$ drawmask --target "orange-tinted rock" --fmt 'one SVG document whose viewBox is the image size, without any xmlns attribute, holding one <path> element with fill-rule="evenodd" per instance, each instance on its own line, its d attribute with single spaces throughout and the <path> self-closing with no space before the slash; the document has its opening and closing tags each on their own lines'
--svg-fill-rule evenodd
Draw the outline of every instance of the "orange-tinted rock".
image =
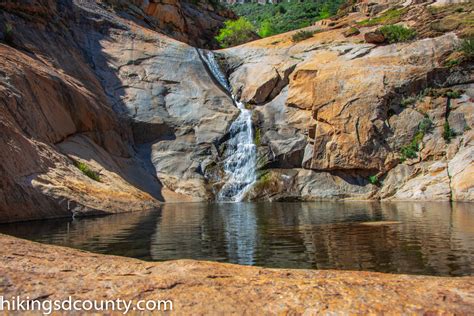
<svg viewBox="0 0 474 316">
<path fill-rule="evenodd" d="M 44 297 L 51 300 L 72 298 L 78 300 L 163 300 L 173 300 L 173 312 L 183 315 L 210 314 L 319 314 L 323 313 L 340 314 L 469 314 L 474 308 L 472 297 L 474 286 L 474 277 L 458 277 L 454 278 L 387 274 L 355 271 L 270 269 L 218 263 L 184 260 L 156 263 L 112 256 L 100 255 L 61 247 L 44 245 L 1 235 L 0 264 L 0 290 L 5 299 L 15 296 Z"/>
<path fill-rule="evenodd" d="M 367 43 L 376 44 L 381 44 L 385 42 L 385 38 L 383 34 L 379 31 L 375 31 L 373 32 L 368 32 L 364 34 L 364 38 Z"/>
</svg>

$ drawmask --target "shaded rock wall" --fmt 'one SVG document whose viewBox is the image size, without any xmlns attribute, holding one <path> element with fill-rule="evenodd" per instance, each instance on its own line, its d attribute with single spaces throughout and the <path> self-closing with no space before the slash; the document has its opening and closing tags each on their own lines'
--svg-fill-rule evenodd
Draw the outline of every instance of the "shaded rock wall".
<svg viewBox="0 0 474 316">
<path fill-rule="evenodd" d="M 188 198 L 178 193 L 180 186 L 187 187 L 200 199 L 206 199 L 208 194 L 198 164 L 188 156 L 197 155 L 201 161 L 212 153 L 210 145 L 223 134 L 236 112 L 225 93 L 219 90 L 208 76 L 195 49 L 156 32 L 154 28 L 140 20 L 138 13 L 132 10 L 122 17 L 120 11 L 94 1 L 52 1 L 42 0 L 29 5 L 18 3 L 1 3 L 0 23 L 2 31 L 0 38 L 5 38 L 5 25 L 12 25 L 13 43 L 0 43 L 0 91 L 2 186 L 0 193 L 0 221 L 9 221 L 77 215 L 87 215 L 141 210 L 158 207 L 158 201 Z M 92 180 L 77 168 L 78 163 L 83 163 L 100 177 L 100 181 Z M 153 164 L 154 160 L 160 162 L 158 168 Z M 186 183 L 186 171 L 191 179 Z M 208 110 L 203 110 L 202 104 L 206 104 Z"/>
<path fill-rule="evenodd" d="M 191 1 L 175 0 L 101 0 L 105 5 L 109 5 L 120 14 L 127 15 L 131 15 L 137 18 L 137 21 L 171 37 L 196 47 L 204 48 L 219 48 L 218 44 L 214 38 L 226 20 L 237 18 L 234 13 L 217 3 L 206 0 Z"/>
</svg>

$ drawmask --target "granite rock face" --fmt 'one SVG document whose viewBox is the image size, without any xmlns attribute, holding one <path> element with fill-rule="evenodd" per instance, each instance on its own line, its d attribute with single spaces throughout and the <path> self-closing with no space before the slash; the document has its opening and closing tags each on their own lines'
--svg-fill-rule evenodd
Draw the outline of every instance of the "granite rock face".
<svg viewBox="0 0 474 316">
<path fill-rule="evenodd" d="M 64 1 L 56 2 L 43 0 L 30 5 L 16 3 L 1 3 L 0 24 L 10 24 L 14 31 L 13 43 L 0 43 L 1 64 L 0 81 L 1 145 L 2 173 L 0 197 L 0 221 L 10 221 L 68 216 L 77 216 L 141 210 L 159 207 L 159 201 L 170 200 L 208 199 L 208 194 L 199 163 L 212 154 L 211 145 L 226 132 L 227 127 L 235 116 L 236 110 L 229 98 L 209 77 L 196 49 L 156 32 L 156 25 L 143 25 L 137 21 L 137 14 L 123 19 L 107 6 L 95 1 Z M 80 163 L 99 177 L 95 181 L 78 168 Z M 179 193 L 187 190 L 193 193 L 185 195 Z"/>
<path fill-rule="evenodd" d="M 184 260 L 155 263 L 119 257 L 101 255 L 65 248 L 40 244 L 1 235 L 0 264 L 0 289 L 6 299 L 19 295 L 32 298 L 40 297 L 55 300 L 67 299 L 70 295 L 76 300 L 139 300 L 173 300 L 173 311 L 182 315 L 211 314 L 319 314 L 323 313 L 338 314 L 358 313 L 372 314 L 469 314 L 474 307 L 472 296 L 474 285 L 474 277 L 458 277 L 454 278 L 388 274 L 351 271 L 270 269 L 218 263 Z"/>
<path fill-rule="evenodd" d="M 351 13 L 321 30 L 321 23 L 306 30 L 315 32 L 313 37 L 296 43 L 291 40 L 292 33 L 284 34 L 223 50 L 233 91 L 244 101 L 253 104 L 257 114 L 256 129 L 262 137 L 259 146 L 261 176 L 250 196 L 280 198 L 280 193 L 285 192 L 293 198 L 308 199 L 335 198 L 417 200 L 455 200 L 472 201 L 472 148 L 471 137 L 473 102 L 473 60 L 461 59 L 461 65 L 447 68 L 446 63 L 453 56 L 461 40 L 453 31 L 430 38 L 427 31 L 420 32 L 420 38 L 406 43 L 375 45 L 364 40 L 368 33 L 376 31 L 378 26 L 363 27 L 355 23 L 382 14 L 400 1 L 382 1 L 383 10 L 375 10 L 373 3 L 364 11 L 364 3 L 359 3 Z M 423 1 L 415 3 L 404 3 L 400 20 L 417 28 L 428 30 L 433 21 L 426 17 L 429 3 Z M 313 187 L 303 193 L 297 181 L 284 181 L 282 174 L 294 175 L 297 170 L 292 168 L 303 168 L 312 171 L 318 181 L 307 180 Z M 349 38 L 343 35 L 356 24 L 361 33 Z M 267 182 L 267 171 L 278 179 L 273 186 L 261 185 Z M 325 191 L 334 178 L 338 179 L 336 188 Z M 472 7 L 468 6 L 458 11 L 473 15 Z M 436 19 L 442 18 L 447 9 L 442 9 Z M 445 131 L 447 124 L 452 132 L 447 138 Z M 407 146 L 414 149 L 406 158 Z M 450 169 L 455 170 L 455 182 Z M 276 82 L 284 83 L 278 89 Z M 461 35 L 467 30 L 459 30 Z"/>
<path fill-rule="evenodd" d="M 0 25 L 12 25 L 12 42 L 0 42 L 1 164 L 0 221 L 132 211 L 157 207 L 160 201 L 193 201 L 212 200 L 222 185 L 223 163 L 231 124 L 239 113 L 230 96 L 211 75 L 195 46 L 212 47 L 211 35 L 222 21 L 233 16 L 201 1 L 194 3 L 171 1 L 57 1 L 41 0 L 29 5 L 16 2 L 1 3 Z M 438 9 L 430 18 L 428 2 L 405 3 L 401 21 L 420 30 L 420 37 L 410 42 L 378 45 L 364 42 L 365 33 L 376 31 L 378 26 L 358 27 L 360 33 L 349 37 L 344 35 L 358 21 L 381 14 L 395 3 L 387 1 L 364 11 L 363 2 L 319 31 L 315 25 L 308 29 L 316 31 L 311 38 L 298 42 L 291 41 L 291 32 L 214 52 L 229 80 L 233 95 L 253 109 L 254 136 L 258 149 L 258 180 L 248 194 L 248 199 L 348 199 L 473 200 L 473 145 L 472 141 L 474 81 L 472 60 L 460 56 L 456 49 L 466 31 L 463 20 L 473 12 L 469 3 L 464 11 Z M 460 24 L 451 31 L 428 30 L 448 16 L 459 13 Z M 99 176 L 100 182 L 88 177 L 85 167 Z M 2 28 L 0 39 L 4 40 L 6 31 Z"/>
</svg>

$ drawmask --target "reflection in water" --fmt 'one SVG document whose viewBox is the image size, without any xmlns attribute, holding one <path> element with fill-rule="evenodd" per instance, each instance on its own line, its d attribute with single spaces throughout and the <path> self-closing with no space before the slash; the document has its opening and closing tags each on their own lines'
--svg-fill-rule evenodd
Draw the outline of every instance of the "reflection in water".
<svg viewBox="0 0 474 316">
<path fill-rule="evenodd" d="M 343 203 L 314 202 L 308 203 L 266 203 L 174 204 L 164 205 L 161 211 L 121 214 L 104 217 L 70 220 L 43 221 L 1 225 L 0 232 L 43 242 L 68 246 L 93 251 L 159 261 L 186 258 L 272 267 L 364 270 L 399 273 L 442 275 L 470 275 L 474 273 L 474 214 L 472 204 L 426 203 L 383 203 L 349 202 Z"/>
<path fill-rule="evenodd" d="M 257 226 L 255 212 L 255 204 L 249 203 L 231 203 L 225 204 L 218 208 L 224 222 L 228 257 L 230 262 L 234 262 L 240 264 L 252 265 L 256 262 L 254 260 L 257 237 Z"/>
</svg>

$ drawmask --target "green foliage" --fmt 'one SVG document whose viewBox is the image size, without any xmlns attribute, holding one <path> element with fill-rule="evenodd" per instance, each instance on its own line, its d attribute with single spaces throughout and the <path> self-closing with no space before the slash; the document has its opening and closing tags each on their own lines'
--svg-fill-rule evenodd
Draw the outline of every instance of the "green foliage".
<svg viewBox="0 0 474 316">
<path fill-rule="evenodd" d="M 458 59 L 449 59 L 451 60 L 447 60 L 444 64 L 446 67 L 451 68 L 459 65 L 462 62 Z"/>
<path fill-rule="evenodd" d="M 400 106 L 403 108 L 405 108 L 409 106 L 413 105 L 417 102 L 418 98 L 416 97 L 408 97 L 401 100 Z"/>
<path fill-rule="evenodd" d="M 418 127 L 418 130 L 423 133 L 423 135 L 431 131 L 433 126 L 433 123 L 431 119 L 427 116 L 425 116 L 423 120 L 420 123 Z"/>
<path fill-rule="evenodd" d="M 410 28 L 400 25 L 386 25 L 379 28 L 380 32 L 384 35 L 385 39 L 390 43 L 402 42 L 411 40 L 411 39 L 415 38 L 416 34 L 416 31 Z"/>
<path fill-rule="evenodd" d="M 253 25 L 249 21 L 242 17 L 237 20 L 229 20 L 224 23 L 225 25 L 220 31 L 218 36 L 215 37 L 216 39 L 223 48 L 242 44 L 251 40 L 255 38 L 255 29 Z"/>
<path fill-rule="evenodd" d="M 337 11 L 341 4 L 345 3 L 345 0 L 320 0 L 318 1 L 305 1 L 301 2 L 297 1 L 283 2 L 277 5 L 268 4 L 262 5 L 255 3 L 236 4 L 229 7 L 239 16 L 244 17 L 250 21 L 259 31 L 260 36 L 264 37 L 278 34 L 306 27 L 321 19 L 334 15 Z"/>
<path fill-rule="evenodd" d="M 330 10 L 330 8 L 328 4 L 326 3 L 321 9 L 319 13 L 319 19 L 325 19 L 329 18 L 332 14 Z"/>
<path fill-rule="evenodd" d="M 448 143 L 450 143 L 451 139 L 455 137 L 456 135 L 453 129 L 451 129 L 448 121 L 447 120 L 444 124 L 443 129 L 443 136 L 444 140 Z"/>
<path fill-rule="evenodd" d="M 419 149 L 417 144 L 416 147 L 411 144 L 410 145 L 404 146 L 401 149 L 402 161 L 404 161 L 407 159 L 417 158 L 416 157 Z"/>
<path fill-rule="evenodd" d="M 100 176 L 97 172 L 93 171 L 88 165 L 82 162 L 76 161 L 74 161 L 74 165 L 85 175 L 94 180 L 99 182 L 101 181 Z"/>
<path fill-rule="evenodd" d="M 361 26 L 372 26 L 382 24 L 391 24 L 398 23 L 401 19 L 402 15 L 406 12 L 406 9 L 391 9 L 386 11 L 379 16 L 374 18 L 368 19 L 359 22 L 357 23 Z"/>
<path fill-rule="evenodd" d="M 294 34 L 293 34 L 291 38 L 293 42 L 299 42 L 310 38 L 313 37 L 313 36 L 315 32 L 302 30 L 303 31 L 299 31 Z"/>
<path fill-rule="evenodd" d="M 10 23 L 6 23 L 4 27 L 4 32 L 3 30 L 4 35 L 4 39 L 5 43 L 9 44 L 9 45 L 13 44 L 14 40 L 13 31 L 13 27 Z"/>
<path fill-rule="evenodd" d="M 266 190 L 267 189 L 272 188 L 275 184 L 276 177 L 275 177 L 273 173 L 266 170 L 262 170 L 264 171 L 261 171 L 259 176 L 258 179 L 254 185 L 253 190 L 256 192 L 262 192 Z"/>
<path fill-rule="evenodd" d="M 456 99 L 460 98 L 463 92 L 462 90 L 450 90 L 445 93 L 445 97 L 453 99 Z"/>
<path fill-rule="evenodd" d="M 430 132 L 432 128 L 433 124 L 431 119 L 426 115 L 423 120 L 419 123 L 417 132 L 410 143 L 407 145 L 402 147 L 401 150 L 402 161 L 405 161 L 407 159 L 412 159 L 418 157 L 417 153 L 419 150 L 419 145 L 422 141 L 426 133 Z"/>
<path fill-rule="evenodd" d="M 256 146 L 260 146 L 261 144 L 262 139 L 261 134 L 261 130 L 260 128 L 256 128 L 255 133 L 254 139 L 254 143 Z"/>
<path fill-rule="evenodd" d="M 369 183 L 374 184 L 372 185 L 377 185 L 379 184 L 379 180 L 377 176 L 375 175 L 371 175 L 373 176 L 369 176 L 368 179 Z"/>
<path fill-rule="evenodd" d="M 350 27 L 348 30 L 343 33 L 345 37 L 354 36 L 360 34 L 360 30 L 358 28 L 354 27 Z"/>
<path fill-rule="evenodd" d="M 263 37 L 268 37 L 276 34 L 276 32 L 271 21 L 272 20 L 264 20 L 260 25 L 260 27 L 258 33 L 260 37 L 265 38 Z"/>
<path fill-rule="evenodd" d="M 468 59 L 474 59 L 474 38 L 467 38 L 469 39 L 465 39 L 461 42 L 460 49 Z"/>
</svg>

